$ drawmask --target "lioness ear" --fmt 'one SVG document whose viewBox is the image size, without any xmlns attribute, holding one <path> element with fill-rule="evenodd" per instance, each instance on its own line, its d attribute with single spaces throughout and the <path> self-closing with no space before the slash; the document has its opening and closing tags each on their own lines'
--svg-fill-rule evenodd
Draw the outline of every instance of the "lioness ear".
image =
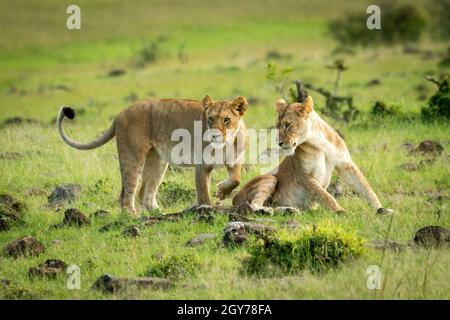
<svg viewBox="0 0 450 320">
<path fill-rule="evenodd" d="M 212 99 L 209 95 L 205 95 L 202 100 L 203 110 L 206 110 L 210 105 L 214 103 Z"/>
<path fill-rule="evenodd" d="M 245 97 L 241 96 L 239 97 L 238 97 L 232 101 L 232 108 L 238 111 L 241 116 L 244 114 L 248 107 L 248 103 Z"/>
<path fill-rule="evenodd" d="M 279 99 L 276 104 L 275 107 L 275 111 L 276 109 L 277 113 L 280 113 L 286 109 L 287 105 L 288 105 L 284 99 Z"/>
<path fill-rule="evenodd" d="M 312 112 L 313 108 L 313 100 L 311 96 L 309 94 L 303 103 L 304 110 L 306 114 L 310 114 Z"/>
</svg>

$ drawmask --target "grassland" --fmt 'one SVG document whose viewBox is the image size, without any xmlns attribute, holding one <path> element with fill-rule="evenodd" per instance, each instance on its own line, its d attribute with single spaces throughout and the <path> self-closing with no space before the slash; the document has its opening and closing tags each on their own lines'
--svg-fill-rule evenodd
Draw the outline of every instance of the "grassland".
<svg viewBox="0 0 450 320">
<path fill-rule="evenodd" d="M 306 272 L 268 277 L 254 277 L 241 274 L 242 260 L 248 255 L 246 247 L 231 249 L 224 247 L 220 240 L 227 217 L 219 216 L 213 224 L 197 223 L 192 215 L 175 223 L 167 222 L 143 230 L 140 238 L 122 238 L 120 228 L 107 233 L 99 233 L 98 229 L 107 222 L 126 218 L 120 215 L 117 200 L 120 189 L 120 178 L 114 142 L 90 153 L 72 150 L 62 142 L 52 121 L 62 103 L 74 106 L 81 114 L 66 131 L 77 140 L 89 140 L 107 127 L 112 117 L 132 100 L 155 97 L 200 98 L 207 93 L 217 100 L 243 95 L 253 100 L 245 117 L 248 127 L 263 128 L 272 126 L 275 120 L 274 102 L 280 97 L 266 78 L 267 53 L 273 50 L 290 57 L 274 61 L 279 67 L 293 67 L 295 77 L 320 86 L 332 88 L 335 75 L 325 67 L 337 58 L 343 58 L 350 69 L 344 73 L 340 92 L 353 95 L 355 104 L 363 111 L 361 118 L 350 125 L 326 119 L 342 131 L 356 163 L 365 169 L 367 178 L 384 203 L 395 210 L 389 238 L 409 241 L 419 227 L 430 225 L 450 226 L 448 202 L 450 195 L 449 145 L 450 127 L 448 123 L 423 123 L 419 120 L 373 119 L 368 114 L 371 104 L 378 99 L 397 105 L 408 115 L 416 116 L 426 101 L 420 100 L 417 85 L 424 85 L 424 94 L 430 96 L 436 89 L 423 79 L 426 74 L 438 75 L 449 71 L 437 68 L 438 56 L 424 60 L 421 55 L 404 54 L 401 46 L 358 49 L 351 55 L 333 55 L 336 44 L 327 32 L 327 21 L 343 10 L 366 10 L 364 1 L 345 2 L 267 1 L 264 5 L 259 1 L 133 1 L 126 5 L 119 1 L 79 1 L 82 13 L 82 30 L 68 31 L 65 27 L 67 1 L 2 1 L 0 13 L 0 122 L 12 117 L 33 118 L 42 123 L 1 127 L 0 132 L 0 154 L 16 152 L 22 155 L 19 160 L 0 159 L 0 192 L 12 194 L 27 203 L 26 224 L 0 233 L 0 247 L 20 236 L 33 235 L 47 247 L 46 252 L 39 257 L 12 259 L 0 254 L 0 277 L 15 282 L 10 288 L 0 287 L 0 298 L 17 299 L 105 299 L 109 298 L 182 299 L 346 299 L 448 299 L 450 290 L 448 279 L 449 253 L 446 249 L 386 252 L 382 266 L 384 289 L 376 292 L 367 289 L 367 266 L 380 263 L 382 252 L 371 250 L 355 262 L 321 275 Z M 89 290 L 90 285 L 103 273 L 126 277 L 142 277 L 158 256 L 185 252 L 197 255 L 201 263 L 194 275 L 177 281 L 175 288 L 168 290 L 147 290 L 108 295 Z M 320 208 L 293 218 L 275 216 L 276 226 L 293 219 L 303 225 L 330 221 L 355 231 L 367 240 L 384 239 L 391 217 L 379 216 L 360 198 L 347 191 L 338 201 L 348 212 L 340 217 Z M 94 220 L 92 226 L 81 228 L 49 229 L 51 225 L 62 220 L 63 211 L 56 212 L 47 205 L 47 197 L 57 184 L 78 183 L 84 188 L 81 197 L 73 206 L 88 214 L 102 208 L 114 214 L 111 218 Z M 160 196 L 165 212 L 174 212 L 193 204 L 195 191 L 192 169 L 168 170 Z M 47 258 L 58 258 L 81 267 L 81 290 L 67 290 L 65 274 L 53 280 L 31 280 L 27 270 Z M 424 160 L 421 156 L 410 156 L 399 146 L 406 141 L 416 144 L 425 139 L 438 140 L 447 150 L 431 164 L 411 173 L 398 168 L 401 163 Z M 142 48 L 154 42 L 158 48 L 156 61 L 143 66 L 139 64 Z M 218 239 L 193 248 L 186 247 L 186 242 L 200 233 L 215 233 Z M 443 53 L 448 43 L 435 42 L 425 37 L 416 47 Z M 214 173 L 212 192 L 227 173 L 220 170 Z M 243 173 L 243 184 L 259 172 L 257 167 Z M 109 71 L 115 68 L 127 70 L 121 77 L 108 77 Z M 314 98 L 317 106 L 323 105 L 324 99 L 317 94 Z M 380 86 L 366 86 L 372 79 L 380 79 Z M 442 194 L 444 201 L 428 201 L 436 194 Z M 175 192 L 182 192 L 184 200 L 180 201 Z M 62 240 L 58 246 L 53 243 L 54 239 Z"/>
</svg>

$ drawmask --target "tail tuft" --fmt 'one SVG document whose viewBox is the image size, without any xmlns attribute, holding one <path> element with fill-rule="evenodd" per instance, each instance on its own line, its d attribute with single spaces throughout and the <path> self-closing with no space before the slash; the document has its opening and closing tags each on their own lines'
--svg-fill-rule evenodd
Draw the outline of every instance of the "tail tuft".
<svg viewBox="0 0 450 320">
<path fill-rule="evenodd" d="M 64 114 L 67 118 L 71 119 L 71 120 L 75 118 L 75 112 L 72 108 L 68 107 L 63 107 L 62 110 Z"/>
</svg>

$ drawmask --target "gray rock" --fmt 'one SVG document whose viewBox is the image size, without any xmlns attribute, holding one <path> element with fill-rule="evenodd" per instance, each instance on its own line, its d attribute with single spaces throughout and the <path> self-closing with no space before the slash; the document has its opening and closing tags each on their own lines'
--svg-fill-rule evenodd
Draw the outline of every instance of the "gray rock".
<svg viewBox="0 0 450 320">
<path fill-rule="evenodd" d="M 58 259 L 48 259 L 43 263 L 41 264 L 36 267 L 30 267 L 28 273 L 30 277 L 44 277 L 55 278 L 57 274 L 64 272 L 67 268 L 67 264 L 63 261 Z"/>
<path fill-rule="evenodd" d="M 413 240 L 416 245 L 426 247 L 424 248 L 441 247 L 448 246 L 450 242 L 450 230 L 439 226 L 427 226 L 422 228 L 417 231 Z"/>
<path fill-rule="evenodd" d="M 168 289 L 174 286 L 169 280 L 161 278 L 152 278 L 150 277 L 133 279 L 123 278 L 118 278 L 112 277 L 108 274 L 104 274 L 99 277 L 91 287 L 92 290 L 99 290 L 105 293 L 115 293 L 121 291 L 125 291 L 129 289 Z"/>
<path fill-rule="evenodd" d="M 74 208 L 66 209 L 63 220 L 61 224 L 67 226 L 81 226 L 90 225 L 90 221 L 86 216 L 86 215 L 79 210 Z"/>
<path fill-rule="evenodd" d="M 78 184 L 65 184 L 57 186 L 48 198 L 48 203 L 51 205 L 62 205 L 76 201 L 79 197 L 82 191 L 82 187 Z"/>
<path fill-rule="evenodd" d="M 418 169 L 418 165 L 416 163 L 412 162 L 405 162 L 407 163 L 403 163 L 398 167 L 401 169 L 410 172 L 419 170 Z"/>
<path fill-rule="evenodd" d="M 94 218 L 102 219 L 104 218 L 108 218 L 112 215 L 107 211 L 103 210 L 98 210 L 93 213 L 90 215 Z"/>
<path fill-rule="evenodd" d="M 225 245 L 240 245 L 244 244 L 247 240 L 249 234 L 252 234 L 260 238 L 265 238 L 276 230 L 273 227 L 257 223 L 236 221 L 233 221 L 228 223 L 224 229 L 224 234 L 223 241 Z"/>
<path fill-rule="evenodd" d="M 45 248 L 38 240 L 31 236 L 26 236 L 19 238 L 8 243 L 4 249 L 5 254 L 12 257 L 16 258 L 20 256 L 24 256 L 31 255 L 29 256 L 38 255 L 44 252 Z"/>
<path fill-rule="evenodd" d="M 204 243 L 208 240 L 211 240 L 216 238 L 216 235 L 214 234 L 208 233 L 206 234 L 201 234 L 194 238 L 189 241 L 188 241 L 187 245 L 189 246 L 193 246 L 200 245 Z"/>
<path fill-rule="evenodd" d="M 125 228 L 122 233 L 122 236 L 127 237 L 138 237 L 140 234 L 140 229 L 136 226 L 129 226 Z"/>
</svg>

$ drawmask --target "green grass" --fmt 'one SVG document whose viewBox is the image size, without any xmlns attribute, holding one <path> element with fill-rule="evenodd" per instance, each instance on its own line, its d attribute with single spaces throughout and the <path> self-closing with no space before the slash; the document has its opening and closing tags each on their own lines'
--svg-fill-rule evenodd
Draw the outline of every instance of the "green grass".
<svg viewBox="0 0 450 320">
<path fill-rule="evenodd" d="M 0 298 L 83 299 L 135 298 L 156 299 L 334 299 L 398 299 L 449 299 L 448 267 L 450 255 L 447 249 L 427 251 L 386 252 L 381 266 L 385 288 L 377 292 L 367 289 L 367 266 L 380 263 L 382 252 L 370 250 L 360 258 L 337 269 L 318 274 L 302 271 L 292 274 L 267 277 L 242 275 L 242 266 L 249 253 L 247 247 L 229 249 L 220 242 L 227 217 L 219 215 L 213 224 L 197 222 L 192 214 L 177 222 L 166 222 L 142 230 L 139 238 L 122 238 L 122 227 L 100 234 L 98 228 L 119 218 L 133 224 L 119 213 L 120 177 L 114 142 L 94 151 L 83 152 L 72 149 L 62 142 L 54 125 L 49 124 L 63 103 L 85 111 L 67 129 L 68 134 L 79 140 L 89 140 L 107 128 L 112 117 L 127 105 L 126 97 L 133 93 L 140 99 L 152 97 L 199 98 L 208 93 L 216 100 L 241 95 L 258 99 L 248 109 L 245 120 L 249 127 L 266 128 L 275 123 L 274 103 L 279 97 L 266 78 L 266 53 L 274 49 L 293 58 L 274 62 L 281 67 L 293 67 L 296 78 L 332 89 L 335 76 L 326 66 L 339 56 L 331 54 L 336 44 L 327 32 L 327 21 L 344 9 L 365 10 L 364 2 L 330 2 L 292 1 L 269 1 L 262 6 L 259 1 L 230 2 L 190 1 L 156 2 L 136 1 L 126 6 L 117 1 L 79 1 L 82 12 L 82 30 L 72 32 L 65 29 L 65 7 L 70 3 L 49 1 L 5 1 L 0 12 L 0 122 L 15 116 L 36 118 L 43 123 L 0 128 L 0 152 L 19 152 L 23 156 L 17 160 L 0 159 L 0 192 L 10 193 L 27 203 L 25 223 L 0 234 L 0 247 L 21 236 L 33 235 L 46 246 L 46 252 L 39 257 L 12 259 L 0 254 L 0 277 L 14 281 L 9 289 L 0 288 Z M 440 193 L 450 197 L 449 142 L 450 126 L 444 123 L 426 124 L 419 121 L 375 120 L 367 115 L 375 99 L 398 105 L 403 113 L 419 115 L 419 110 L 427 102 L 418 100 L 417 85 L 424 84 L 427 96 L 431 96 L 435 88 L 423 78 L 425 74 L 435 75 L 450 72 L 437 66 L 439 58 L 424 60 L 418 55 L 404 55 L 400 46 L 387 48 L 357 49 L 354 55 L 342 55 L 349 68 L 342 76 L 341 94 L 353 94 L 355 105 L 364 111 L 362 119 L 350 125 L 328 121 L 342 130 L 355 162 L 366 171 L 366 177 L 385 205 L 396 209 L 389 238 L 399 240 L 411 240 L 416 230 L 425 225 L 450 226 L 448 203 L 428 202 L 430 194 Z M 193 254 L 199 260 L 194 273 L 176 279 L 174 289 L 153 291 L 147 290 L 106 295 L 88 289 L 102 273 L 123 277 L 140 277 L 148 274 L 149 268 L 172 257 Z M 326 221 L 348 227 L 367 240 L 384 239 L 391 218 L 376 215 L 360 197 L 347 193 L 337 201 L 348 211 L 345 215 L 335 215 L 323 209 L 307 212 L 295 218 L 274 217 L 277 228 L 290 219 L 309 225 Z M 56 212 L 47 206 L 47 197 L 56 185 L 62 183 L 80 183 L 83 188 L 82 197 L 72 205 L 89 214 L 99 209 L 109 210 L 114 216 L 103 220 L 94 220 L 91 226 L 82 228 L 49 229 L 51 225 L 62 221 L 63 211 Z M 168 170 L 160 198 L 166 212 L 175 212 L 191 205 L 195 189 L 192 169 Z M 53 280 L 30 279 L 27 274 L 29 267 L 37 265 L 48 258 L 58 258 L 81 267 L 81 290 L 67 290 L 65 274 Z M 433 164 L 408 173 L 398 168 L 401 163 L 422 160 L 423 156 L 410 156 L 399 146 L 407 140 L 416 144 L 425 139 L 439 140 L 446 150 Z M 154 63 L 140 69 L 134 65 L 141 49 L 151 42 L 158 44 L 162 56 Z M 200 233 L 215 233 L 216 239 L 191 249 L 185 243 Z M 443 53 L 449 43 L 434 42 L 425 38 L 417 46 Z M 226 176 L 224 169 L 214 172 L 211 195 L 215 192 L 215 184 Z M 112 68 L 125 68 L 125 76 L 114 78 L 106 76 Z M 243 184 L 260 172 L 257 167 L 243 173 Z M 177 59 L 182 44 L 188 57 L 186 64 Z M 381 85 L 369 87 L 364 84 L 375 78 L 381 80 Z M 323 98 L 312 92 L 317 107 L 324 104 Z M 59 85 L 66 85 L 70 91 L 54 89 Z M 62 240 L 60 245 L 51 244 L 54 239 Z M 30 196 L 29 190 L 42 192 Z"/>
</svg>

